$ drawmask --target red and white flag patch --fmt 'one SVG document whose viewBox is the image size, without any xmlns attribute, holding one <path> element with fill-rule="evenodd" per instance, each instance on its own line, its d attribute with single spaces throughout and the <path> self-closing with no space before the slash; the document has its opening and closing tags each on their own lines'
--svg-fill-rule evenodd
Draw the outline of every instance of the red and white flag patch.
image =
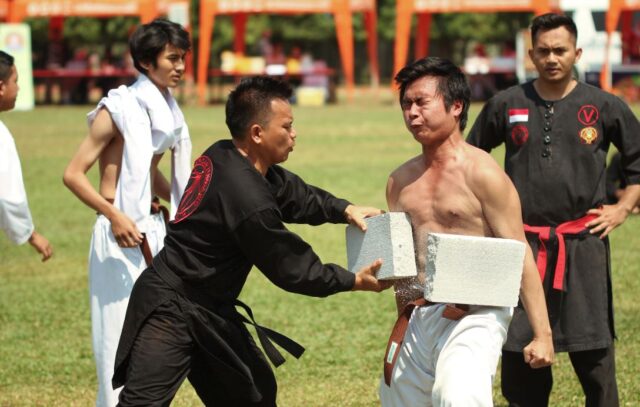
<svg viewBox="0 0 640 407">
<path fill-rule="evenodd" d="M 528 117 L 529 109 L 510 109 L 508 110 L 509 122 L 510 124 L 518 122 L 528 122 Z"/>
</svg>

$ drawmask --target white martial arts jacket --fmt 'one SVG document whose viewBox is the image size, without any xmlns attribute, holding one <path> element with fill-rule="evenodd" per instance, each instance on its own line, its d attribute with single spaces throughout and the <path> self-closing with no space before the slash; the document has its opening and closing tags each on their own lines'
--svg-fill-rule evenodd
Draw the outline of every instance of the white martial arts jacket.
<svg viewBox="0 0 640 407">
<path fill-rule="evenodd" d="M 14 140 L 6 126 L 0 120 L 0 228 L 6 233 L 10 240 L 17 244 L 23 244 L 28 240 L 34 231 L 34 227 L 26 196 L 19 157 L 17 151 Z"/>
<path fill-rule="evenodd" d="M 172 153 L 171 196 L 171 219 L 173 219 L 182 194 L 188 182 L 191 170 L 191 142 L 187 125 L 177 103 L 171 94 L 163 95 L 157 87 L 145 75 L 140 74 L 138 80 L 130 87 L 122 86 L 111 90 L 88 115 L 89 126 L 93 122 L 100 108 L 105 107 L 124 138 L 124 147 L 119 178 L 114 199 L 114 205 L 134 221 L 141 232 L 145 232 L 145 220 L 148 216 L 152 198 L 151 189 L 150 164 L 154 154 L 160 154 L 171 148 Z"/>
</svg>

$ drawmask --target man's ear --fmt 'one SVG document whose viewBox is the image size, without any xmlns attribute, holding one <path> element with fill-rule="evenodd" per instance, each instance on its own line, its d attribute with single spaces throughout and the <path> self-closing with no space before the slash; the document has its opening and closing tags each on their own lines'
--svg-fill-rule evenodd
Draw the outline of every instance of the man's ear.
<svg viewBox="0 0 640 407">
<path fill-rule="evenodd" d="M 253 124 L 250 128 L 249 135 L 251 139 L 254 144 L 261 144 L 262 140 L 262 136 L 263 130 L 261 126 L 257 124 Z"/>
<path fill-rule="evenodd" d="M 576 57 L 574 63 L 574 64 L 578 62 L 580 60 L 582 53 L 582 48 L 577 48 L 576 51 Z"/>
<path fill-rule="evenodd" d="M 139 61 L 139 65 L 144 68 L 147 74 L 152 66 L 153 65 L 149 62 L 145 62 Z"/>
<path fill-rule="evenodd" d="M 454 100 L 451 106 L 451 108 L 455 116 L 460 116 L 461 113 L 463 109 L 463 102 L 459 100 Z"/>
<path fill-rule="evenodd" d="M 6 88 L 6 84 L 5 81 L 1 80 L 0 81 L 0 98 L 4 96 L 4 92 Z"/>
</svg>

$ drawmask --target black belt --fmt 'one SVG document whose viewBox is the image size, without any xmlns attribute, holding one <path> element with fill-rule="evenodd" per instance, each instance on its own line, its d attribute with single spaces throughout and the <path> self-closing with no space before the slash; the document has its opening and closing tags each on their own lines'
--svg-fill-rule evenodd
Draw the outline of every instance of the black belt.
<svg viewBox="0 0 640 407">
<path fill-rule="evenodd" d="M 242 307 L 247 313 L 251 320 L 238 313 L 239 317 L 243 322 L 254 326 L 256 330 L 259 340 L 266 354 L 271 362 L 277 367 L 281 365 L 285 362 L 285 359 L 279 351 L 275 347 L 272 342 L 273 341 L 284 349 L 289 353 L 298 359 L 301 357 L 305 350 L 301 345 L 286 336 L 271 329 L 260 325 L 256 323 L 251 310 L 251 308 L 236 298 L 233 305 Z"/>
<path fill-rule="evenodd" d="M 249 306 L 237 299 L 235 299 L 230 303 L 234 306 L 234 316 L 244 323 L 254 326 L 260 342 L 266 355 L 269 359 L 276 367 L 282 365 L 286 360 L 272 343 L 273 341 L 294 357 L 300 358 L 304 352 L 305 348 L 293 340 L 284 335 L 269 328 L 257 324 L 254 318 L 252 311 Z M 156 260 L 153 265 L 155 270 L 162 279 L 177 292 L 186 298 L 195 302 L 207 309 L 214 310 L 222 304 L 214 300 L 195 287 L 188 285 L 181 279 L 161 261 Z M 250 320 L 235 310 L 238 306 L 244 309 L 248 315 Z"/>
</svg>

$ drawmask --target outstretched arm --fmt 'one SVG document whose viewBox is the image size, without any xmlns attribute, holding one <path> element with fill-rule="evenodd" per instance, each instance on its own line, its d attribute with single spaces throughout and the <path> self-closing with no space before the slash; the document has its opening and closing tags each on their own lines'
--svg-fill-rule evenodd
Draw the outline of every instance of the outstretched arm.
<svg viewBox="0 0 640 407">
<path fill-rule="evenodd" d="M 537 368 L 552 365 L 554 358 L 554 353 L 551 330 L 548 318 L 546 303 L 542 286 L 532 252 L 525 238 L 519 197 L 515 188 L 504 172 L 493 162 L 483 162 L 482 167 L 473 171 L 473 184 L 474 192 L 479 199 L 482 206 L 483 215 L 488 223 L 495 237 L 514 239 L 526 244 L 524 264 L 520 293 L 520 297 L 525 309 L 534 334 L 533 341 L 524 348 L 524 360 L 533 368 Z"/>
<path fill-rule="evenodd" d="M 64 183 L 80 200 L 93 209 L 107 217 L 111 223 L 114 236 L 120 247 L 134 247 L 142 241 L 142 235 L 136 226 L 134 222 L 116 208 L 97 192 L 89 180 L 86 174 L 99 158 L 101 154 L 114 139 L 121 136 L 110 115 L 106 109 L 102 109 L 98 113 L 91 127 L 89 134 L 83 141 L 65 170 L 63 178 Z"/>
<path fill-rule="evenodd" d="M 232 236 L 242 249 L 246 257 L 272 282 L 284 290 L 311 296 L 323 297 L 344 291 L 382 291 L 390 286 L 389 282 L 376 280 L 375 275 L 383 262 L 380 260 L 375 261 L 354 274 L 335 264 L 322 262 L 310 245 L 295 234 L 286 229 L 274 207 L 254 213 L 233 229 Z"/>
</svg>

